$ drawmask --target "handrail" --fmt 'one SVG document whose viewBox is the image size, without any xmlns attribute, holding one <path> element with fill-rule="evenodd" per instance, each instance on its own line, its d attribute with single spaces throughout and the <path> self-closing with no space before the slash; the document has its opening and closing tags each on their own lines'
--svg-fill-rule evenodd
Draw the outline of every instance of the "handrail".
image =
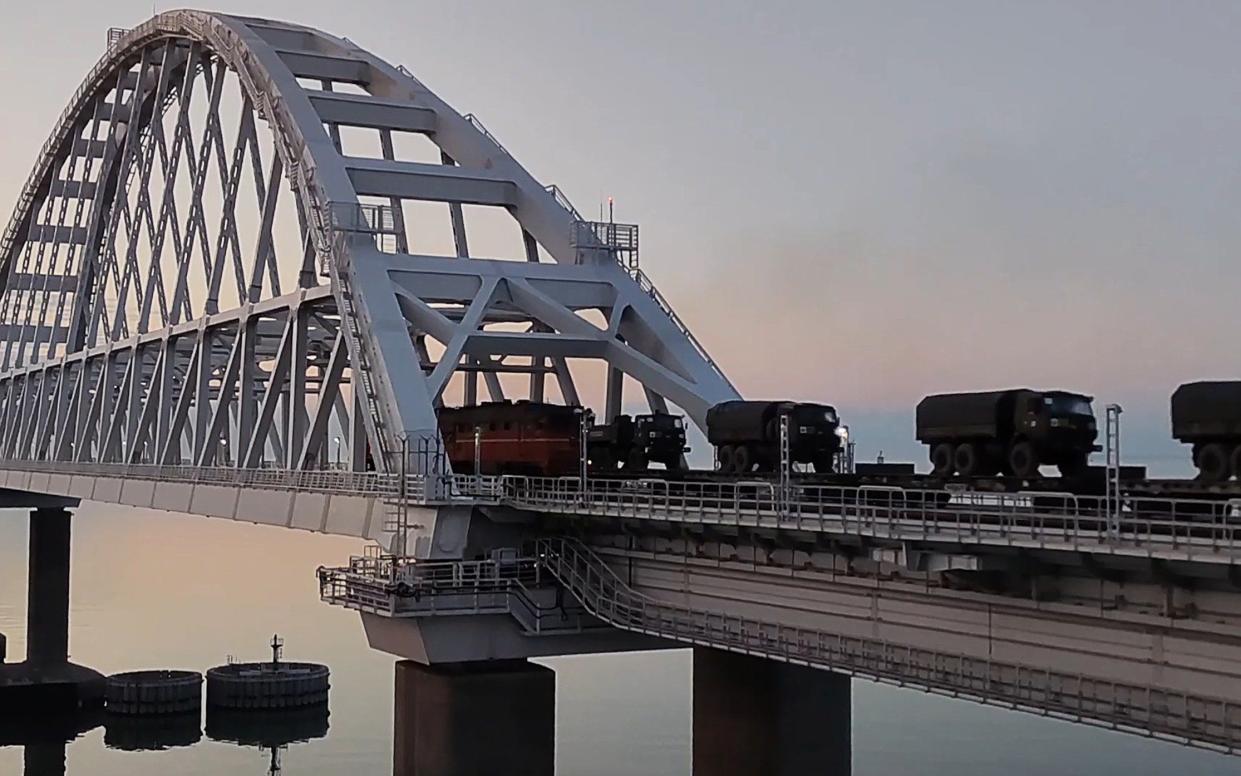
<svg viewBox="0 0 1241 776">
<path fill-rule="evenodd" d="M 1158 687 L 1130 684 L 1017 663 L 913 647 L 878 639 L 850 636 L 756 619 L 704 608 L 666 603 L 631 589 L 606 562 L 576 538 L 540 538 L 536 543 L 538 562 L 596 617 L 618 628 L 683 642 L 806 665 L 1021 709 L 1108 726 L 1140 730 L 1156 736 L 1241 752 L 1241 731 L 1232 725 L 1233 704 L 1226 699 L 1197 696 Z"/>
<path fill-rule="evenodd" d="M 504 610 L 515 618 L 529 634 L 579 632 L 583 625 L 572 617 L 562 601 L 547 607 L 536 600 L 529 585 L 540 586 L 544 580 L 537 560 L 530 556 L 510 561 L 439 561 L 421 562 L 390 555 L 377 556 L 353 556 L 345 567 L 319 567 L 318 573 L 321 600 L 333 604 L 397 617 L 458 612 L 476 613 L 496 609 L 491 596 L 505 596 Z M 455 604 L 454 599 L 466 596 L 470 603 Z M 556 623 L 571 622 L 577 622 L 572 627 L 556 627 Z"/>
<path fill-rule="evenodd" d="M 698 354 L 735 393 L 735 387 L 689 328 L 676 313 L 667 299 L 663 296 L 645 273 L 638 267 L 626 268 L 641 290 L 647 294 L 670 320 L 677 329 L 684 335 Z"/>
<path fill-rule="evenodd" d="M 507 155 L 511 156 L 506 148 L 500 142 L 496 136 L 489 131 L 476 114 L 472 113 L 464 114 L 463 118 L 475 129 L 493 143 L 496 147 Z"/>
<path fill-rule="evenodd" d="M 433 473 L 443 448 L 410 449 L 410 456 L 426 455 L 428 462 L 406 474 L 322 469 L 297 470 L 176 465 L 0 460 L 0 470 L 211 484 L 336 493 L 400 500 L 403 505 L 488 504 L 550 514 L 589 515 L 673 523 L 761 527 L 899 541 L 950 541 L 975 546 L 1014 545 L 1085 552 L 1228 562 L 1241 558 L 1241 501 L 1127 497 L 1121 519 L 1109 521 L 1101 498 L 1055 494 L 964 492 L 909 488 L 896 491 L 792 482 L 787 498 L 776 498 L 769 482 L 685 481 L 590 478 L 584 487 L 577 479 Z"/>
<path fill-rule="evenodd" d="M 576 222 L 581 222 L 585 220 L 569 199 L 562 189 L 557 184 L 548 184 L 544 188 L 560 206 L 571 214 Z"/>
</svg>

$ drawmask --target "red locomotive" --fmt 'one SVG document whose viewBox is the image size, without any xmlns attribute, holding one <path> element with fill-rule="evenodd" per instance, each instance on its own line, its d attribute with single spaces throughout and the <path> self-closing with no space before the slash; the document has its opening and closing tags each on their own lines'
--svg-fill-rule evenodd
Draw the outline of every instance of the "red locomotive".
<svg viewBox="0 0 1241 776">
<path fill-rule="evenodd" d="M 575 474 L 580 469 L 583 408 L 525 401 L 485 403 L 473 406 L 439 409 L 438 419 L 448 458 L 454 472 L 493 475 L 510 474 L 556 476 Z M 479 461 L 479 472 L 475 472 L 476 453 Z"/>
</svg>

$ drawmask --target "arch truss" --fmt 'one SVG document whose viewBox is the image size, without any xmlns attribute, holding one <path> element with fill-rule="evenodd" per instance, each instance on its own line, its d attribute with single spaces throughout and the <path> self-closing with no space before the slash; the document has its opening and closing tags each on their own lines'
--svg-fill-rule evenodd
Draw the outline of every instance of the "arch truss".
<svg viewBox="0 0 1241 776">
<path fill-rule="evenodd" d="M 108 52 L 86 78 L 41 152 L 0 245 L 0 457 L 10 460 L 305 469 L 333 466 L 397 468 L 400 454 L 436 442 L 435 408 L 442 403 L 478 402 L 480 384 L 490 397 L 580 402 L 576 378 L 589 361 L 604 371 L 606 414 L 619 412 L 627 375 L 656 410 L 675 403 L 701 426 L 710 405 L 737 393 L 637 266 L 637 227 L 584 220 L 557 188 L 536 182 L 474 117 L 457 113 L 402 67 L 394 67 L 345 39 L 293 24 L 195 11 L 174 11 L 110 36 Z M 508 253 L 489 247 L 505 239 L 514 247 Z"/>
</svg>

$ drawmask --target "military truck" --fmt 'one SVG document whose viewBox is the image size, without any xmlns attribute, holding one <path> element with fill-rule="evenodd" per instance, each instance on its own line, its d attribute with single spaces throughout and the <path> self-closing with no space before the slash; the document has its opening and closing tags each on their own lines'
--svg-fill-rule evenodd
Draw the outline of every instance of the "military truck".
<svg viewBox="0 0 1241 776">
<path fill-rule="evenodd" d="M 792 463 L 812 464 L 816 472 L 831 472 L 842 442 L 837 434 L 839 419 L 834 407 L 822 404 L 787 401 L 755 401 L 735 400 L 720 403 L 709 409 L 706 417 L 708 441 L 715 446 L 719 470 L 727 473 L 772 472 L 779 470 L 781 459 L 781 417 L 788 417 L 789 450 Z"/>
<path fill-rule="evenodd" d="M 1203 482 L 1221 482 L 1234 475 L 1241 479 L 1241 381 L 1200 381 L 1180 385 L 1171 397 L 1171 421 L 1173 438 L 1192 446 L 1193 461 Z"/>
<path fill-rule="evenodd" d="M 631 471 L 645 471 L 652 462 L 662 463 L 668 471 L 678 471 L 684 469 L 683 454 L 688 451 L 684 421 L 682 417 L 665 413 L 655 413 L 635 416 L 618 415 L 612 423 L 594 425 L 587 432 L 588 457 L 592 469 L 603 472 L 615 470 L 619 467 Z"/>
<path fill-rule="evenodd" d="M 1089 396 L 1065 391 L 1040 391 L 1022 388 L 987 392 L 941 394 L 925 397 L 916 408 L 916 438 L 929 446 L 934 475 L 946 477 L 958 474 L 964 477 L 1002 473 L 1024 478 L 1037 477 L 1041 465 L 1056 465 L 1064 476 L 1080 476 L 1086 471 L 1089 454 L 1099 448 L 1095 444 L 1097 428 Z"/>
</svg>

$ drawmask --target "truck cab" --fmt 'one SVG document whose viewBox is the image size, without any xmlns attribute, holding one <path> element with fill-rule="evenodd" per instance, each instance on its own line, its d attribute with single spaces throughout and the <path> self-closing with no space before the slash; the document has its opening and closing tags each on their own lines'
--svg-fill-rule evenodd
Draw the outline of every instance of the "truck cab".
<svg viewBox="0 0 1241 776">
<path fill-rule="evenodd" d="M 1093 398 L 1086 395 L 1062 391 L 1023 391 L 1016 402 L 1012 445 L 1009 452 L 1009 469 L 1019 476 L 1032 476 L 1037 473 L 1038 464 L 1055 464 L 1065 476 L 1081 474 L 1086 468 L 1089 454 L 1099 448 L 1094 443 L 1097 436 L 1097 425 L 1092 406 Z M 1030 461 L 1023 451 L 1016 448 L 1022 438 L 1032 447 L 1036 461 Z"/>
<path fill-rule="evenodd" d="M 634 448 L 630 455 L 634 468 L 645 468 L 649 462 L 663 463 L 668 470 L 678 470 L 682 468 L 682 455 L 690 449 L 686 445 L 686 430 L 683 417 L 666 413 L 656 413 L 636 416 L 634 420 Z"/>
<path fill-rule="evenodd" d="M 588 430 L 588 451 L 591 467 L 599 471 L 613 471 L 619 466 L 627 470 L 646 470 L 652 462 L 662 463 L 669 471 L 682 469 L 682 454 L 687 452 L 685 423 L 683 417 L 664 413 L 653 413 L 635 416 L 619 415 L 610 423 L 595 425 Z"/>
</svg>

